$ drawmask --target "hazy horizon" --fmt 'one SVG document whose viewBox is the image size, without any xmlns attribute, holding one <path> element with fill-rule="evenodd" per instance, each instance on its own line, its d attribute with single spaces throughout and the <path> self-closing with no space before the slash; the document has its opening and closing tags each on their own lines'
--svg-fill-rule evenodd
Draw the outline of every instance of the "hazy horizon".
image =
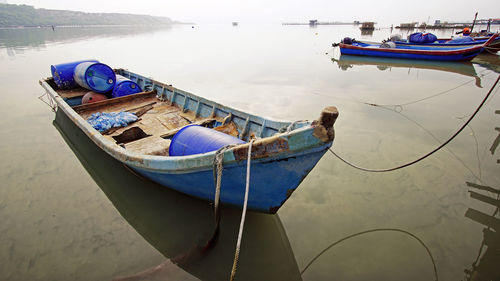
<svg viewBox="0 0 500 281">
<path fill-rule="evenodd" d="M 381 25 L 386 25 L 410 22 L 425 22 L 432 23 L 436 20 L 455 22 L 472 22 L 475 12 L 478 12 L 478 19 L 499 18 L 500 2 L 493 0 L 481 0 L 473 4 L 478 8 L 471 9 L 466 7 L 471 4 L 462 0 L 437 2 L 428 0 L 421 1 L 418 6 L 412 7 L 406 2 L 394 0 L 385 1 L 380 3 L 364 0 L 353 2 L 337 2 L 322 0 L 299 1 L 301 0 L 290 1 L 278 0 L 271 2 L 259 0 L 235 2 L 226 0 L 203 1 L 197 0 L 172 0 L 167 3 L 159 0 L 145 0 L 140 2 L 129 0 L 123 0 L 119 3 L 93 0 L 89 0 L 84 2 L 64 0 L 0 0 L 1 3 L 16 4 L 24 4 L 40 8 L 79 11 L 93 13 L 123 13 L 138 14 L 168 17 L 175 21 L 201 23 L 221 23 L 233 21 L 255 23 L 306 22 L 311 19 L 326 21 L 351 22 L 355 20 L 362 21 L 374 21 Z"/>
</svg>

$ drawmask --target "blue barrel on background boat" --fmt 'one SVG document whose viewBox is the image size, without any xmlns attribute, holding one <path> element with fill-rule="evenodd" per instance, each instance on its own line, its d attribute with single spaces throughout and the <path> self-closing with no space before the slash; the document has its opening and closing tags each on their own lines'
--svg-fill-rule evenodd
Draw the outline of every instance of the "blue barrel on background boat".
<svg viewBox="0 0 500 281">
<path fill-rule="evenodd" d="M 77 65 L 83 62 L 98 62 L 97 60 L 90 59 L 86 60 L 83 60 L 66 63 L 59 64 L 55 65 L 51 65 L 51 72 L 55 82 L 60 89 L 70 89 L 74 88 L 78 85 L 74 79 L 74 71 Z"/>
<path fill-rule="evenodd" d="M 93 91 L 99 93 L 104 93 L 108 92 L 112 90 L 115 84 L 116 80 L 116 76 L 114 72 L 110 67 L 105 64 L 97 62 L 85 62 L 78 64 L 75 68 L 74 75 L 74 79 L 76 83 L 82 87 Z"/>
<path fill-rule="evenodd" d="M 244 144 L 245 142 L 235 137 L 215 130 L 197 125 L 188 125 L 177 132 L 171 140 L 169 151 L 169 156 L 181 156 L 199 154 L 217 150 L 225 145 L 234 144 Z"/>
<path fill-rule="evenodd" d="M 142 91 L 139 85 L 131 80 L 127 78 L 117 74 L 116 77 L 116 82 L 112 92 L 112 97 L 114 98 L 118 97 L 125 96 L 137 93 L 142 92 Z"/>
</svg>

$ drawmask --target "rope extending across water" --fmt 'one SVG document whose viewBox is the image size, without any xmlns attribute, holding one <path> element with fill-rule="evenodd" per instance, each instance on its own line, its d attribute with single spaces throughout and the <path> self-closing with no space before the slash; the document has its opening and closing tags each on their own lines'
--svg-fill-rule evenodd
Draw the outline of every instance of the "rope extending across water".
<svg viewBox="0 0 500 281">
<path fill-rule="evenodd" d="M 371 172 L 385 172 L 394 171 L 403 168 L 407 167 L 423 160 L 438 151 L 449 143 L 464 130 L 476 115 L 488 99 L 498 83 L 500 79 L 500 75 L 499 75 L 493 85 L 488 92 L 482 101 L 479 105 L 474 112 L 458 131 L 453 134 L 449 139 L 436 148 L 424 155 L 414 160 L 404 164 L 395 167 L 382 169 L 373 169 L 361 167 L 349 162 L 340 156 L 336 153 L 329 147 L 329 151 L 343 162 L 352 167 L 362 171 Z"/>
</svg>

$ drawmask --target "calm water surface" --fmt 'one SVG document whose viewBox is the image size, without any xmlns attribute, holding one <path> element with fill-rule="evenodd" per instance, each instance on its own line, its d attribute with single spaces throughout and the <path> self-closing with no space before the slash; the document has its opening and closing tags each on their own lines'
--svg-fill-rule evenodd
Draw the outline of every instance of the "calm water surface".
<svg viewBox="0 0 500 281">
<path fill-rule="evenodd" d="M 416 159 L 448 139 L 465 121 L 484 97 L 500 72 L 500 58 L 496 55 L 482 55 L 468 64 L 444 64 L 364 59 L 342 56 L 330 45 L 346 36 L 378 41 L 388 37 L 392 30 L 384 28 L 363 36 L 355 26 L 291 26 L 269 25 L 232 27 L 228 26 L 177 26 L 170 28 L 72 28 L 0 30 L 1 139 L 0 144 L 0 280 L 113 280 L 128 276 L 132 280 L 228 280 L 235 246 L 240 210 L 223 208 L 221 236 L 215 248 L 202 257 L 192 257 L 193 249 L 208 239 L 213 227 L 212 206 L 145 181 L 99 150 L 61 114 L 56 115 L 38 98 L 43 92 L 37 81 L 50 75 L 50 64 L 95 57 L 115 68 L 122 67 L 216 101 L 260 115 L 289 120 L 315 119 L 324 106 L 335 105 L 340 111 L 333 150 L 358 165 L 371 168 L 388 168 Z M 499 189 L 500 185 L 498 136 L 500 101 L 497 87 L 492 96 L 469 126 L 448 146 L 420 163 L 398 171 L 386 173 L 368 173 L 351 168 L 328 152 L 275 216 L 250 213 L 247 218 L 237 280 L 434 280 L 433 265 L 424 247 L 413 238 L 400 232 L 373 232 L 350 239 L 328 250 L 301 276 L 301 271 L 313 257 L 334 242 L 349 235 L 370 229 L 387 228 L 402 229 L 420 238 L 433 254 L 440 280 L 464 280 L 482 248 L 476 274 L 493 274 L 489 280 L 499 280 L 500 255 L 492 247 L 482 247 L 483 241 L 491 245 L 499 241 L 499 221 L 493 205 L 471 197 L 470 191 L 494 198 L 496 194 L 468 186 L 467 182 Z M 448 36 L 452 31 L 442 31 L 438 36 Z M 385 105 L 377 108 L 366 103 Z"/>
</svg>

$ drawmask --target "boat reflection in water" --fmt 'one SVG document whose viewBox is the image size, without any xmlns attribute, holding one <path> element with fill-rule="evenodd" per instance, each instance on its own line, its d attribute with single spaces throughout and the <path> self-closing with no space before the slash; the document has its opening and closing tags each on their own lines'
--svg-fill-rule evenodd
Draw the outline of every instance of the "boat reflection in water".
<svg viewBox="0 0 500 281">
<path fill-rule="evenodd" d="M 474 68 L 474 64 L 470 62 L 457 62 L 435 61 L 413 60 L 374 57 L 346 55 L 341 55 L 338 59 L 332 58 L 332 61 L 338 65 L 340 69 L 345 70 L 352 68 L 356 65 L 371 65 L 375 66 L 381 71 L 393 68 L 423 69 L 444 71 L 459 74 L 470 77 L 475 78 L 475 85 L 480 88 L 482 88 L 481 83 L 481 79 Z"/>
<path fill-rule="evenodd" d="M 485 53 L 478 56 L 474 58 L 473 63 L 481 66 L 493 71 L 497 73 L 500 73 L 500 58 L 498 55 L 494 54 Z"/>
<path fill-rule="evenodd" d="M 500 220 L 498 216 L 500 207 L 500 188 L 494 187 L 468 182 L 466 182 L 467 186 L 471 188 L 469 192 L 471 198 L 483 203 L 487 207 L 494 207 L 493 214 L 488 214 L 470 207 L 466 212 L 464 216 L 484 226 L 483 231 L 483 239 L 479 247 L 479 252 L 475 260 L 472 264 L 470 269 L 465 269 L 466 280 L 471 281 L 479 281 L 500 280 L 500 269 L 499 265 L 500 257 Z M 495 128 L 499 133 L 493 141 L 489 151 L 494 156 L 500 144 L 500 128 Z M 496 110 L 495 114 L 500 115 L 500 110 Z M 500 165 L 500 158 L 495 161 Z"/>
<path fill-rule="evenodd" d="M 469 192 L 471 197 L 472 198 L 497 207 L 492 215 L 470 208 L 466 211 L 465 216 L 474 221 L 485 226 L 483 230 L 483 239 L 479 248 L 479 253 L 472 265 L 470 269 L 465 269 L 466 280 L 473 281 L 500 280 L 500 268 L 498 263 L 500 260 L 500 220 L 498 217 L 498 206 L 500 206 L 500 201 L 497 199 L 500 194 L 500 189 L 497 189 L 487 186 L 480 185 L 467 182 L 468 186 L 475 189 L 475 191 L 470 190 Z M 478 192 L 478 190 L 482 190 L 484 192 L 489 192 L 496 195 L 496 199 Z"/>
<path fill-rule="evenodd" d="M 202 280 L 224 280 L 229 278 L 232 266 L 241 215 L 241 210 L 223 206 L 220 232 L 217 242 L 211 249 L 205 251 L 199 250 L 210 238 L 214 229 L 214 207 L 205 201 L 198 200 L 146 180 L 132 173 L 129 169 L 101 150 L 61 111 L 57 111 L 55 119 L 53 123 L 88 172 L 120 213 L 139 234 L 169 260 L 164 263 L 140 273 L 124 277 L 117 276 L 117 280 L 139 280 L 148 279 L 152 276 L 168 279 L 169 270 L 163 270 L 166 264 L 176 264 L 191 275 Z M 246 219 L 236 278 L 240 280 L 301 280 L 300 273 L 291 247 L 278 215 L 273 215 L 248 212 Z"/>
</svg>

